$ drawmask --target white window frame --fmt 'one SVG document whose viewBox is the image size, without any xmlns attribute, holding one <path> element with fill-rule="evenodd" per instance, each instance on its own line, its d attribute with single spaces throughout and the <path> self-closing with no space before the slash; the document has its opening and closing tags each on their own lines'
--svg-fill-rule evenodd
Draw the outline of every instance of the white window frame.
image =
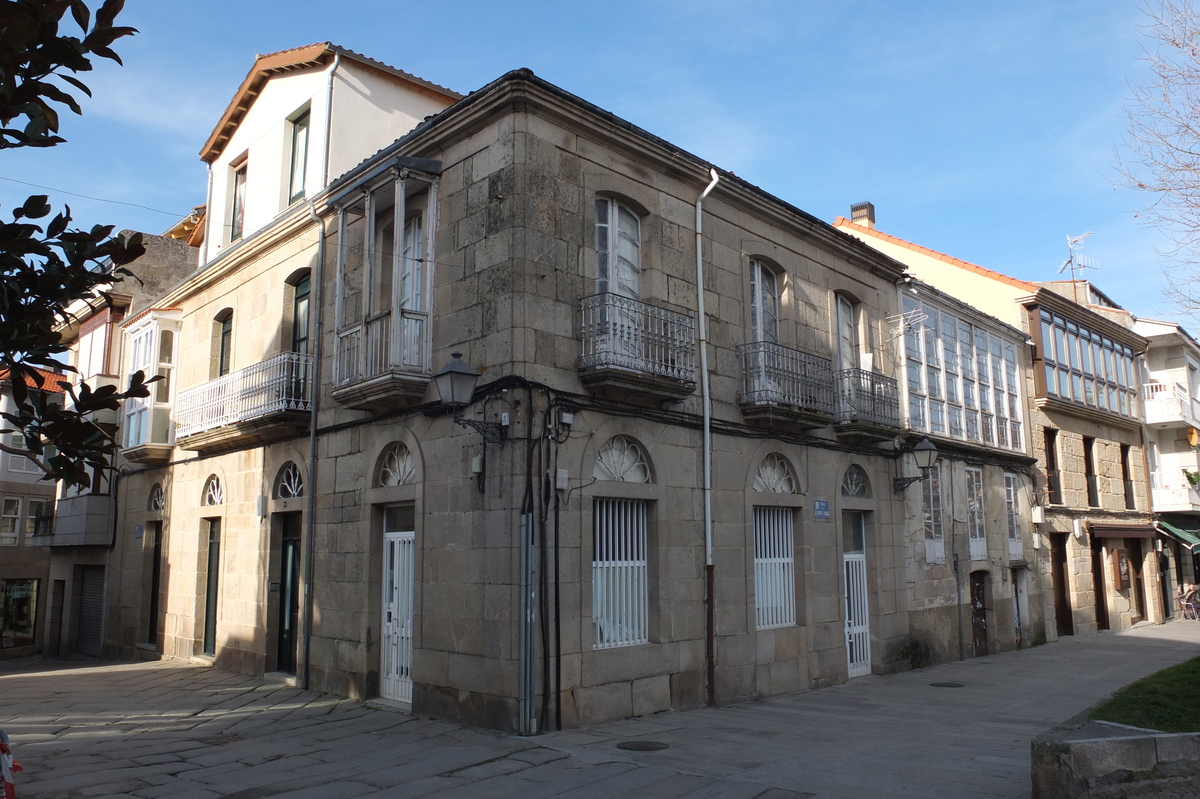
<svg viewBox="0 0 1200 799">
<path fill-rule="evenodd" d="M 246 232 L 245 216 L 246 208 L 248 173 L 248 157 L 244 155 L 230 165 L 230 173 L 229 183 L 230 189 L 228 230 L 230 245 L 242 239 Z"/>
<path fill-rule="evenodd" d="M 756 259 L 750 261 L 751 283 L 751 341 L 779 344 L 779 326 L 780 304 L 779 277 L 775 271 L 765 263 Z"/>
<path fill-rule="evenodd" d="M 921 482 L 922 500 L 922 510 L 924 529 L 925 555 L 927 564 L 943 564 L 945 559 L 944 524 L 945 505 L 941 481 L 942 465 L 939 461 L 934 463 L 927 478 Z"/>
<path fill-rule="evenodd" d="M 1024 558 L 1023 547 L 1023 531 L 1021 521 L 1020 486 L 1020 479 L 1016 474 L 1007 473 L 1003 475 L 1005 490 L 1005 504 L 1010 560 L 1020 560 Z"/>
<path fill-rule="evenodd" d="M 641 244 L 641 216 L 634 209 L 612 198 L 600 197 L 595 200 L 597 261 L 596 268 L 596 283 L 597 293 L 609 293 L 635 300 L 642 300 L 641 277 L 642 267 Z"/>
<path fill-rule="evenodd" d="M 289 150 L 287 200 L 288 206 L 306 197 L 308 146 L 311 129 L 311 117 L 310 108 L 306 106 L 295 114 L 289 121 Z"/>
<path fill-rule="evenodd" d="M 1138 363 L 1132 348 L 1051 311 L 1041 309 L 1039 315 L 1040 356 L 1043 362 L 1042 380 L 1046 396 L 1130 418 L 1138 418 L 1136 395 Z"/>
<path fill-rule="evenodd" d="M 593 525 L 592 614 L 595 650 L 649 643 L 648 535 L 649 501 L 598 497 L 594 501 Z"/>
<path fill-rule="evenodd" d="M 175 425 L 172 412 L 174 400 L 181 320 L 179 312 L 153 312 L 126 331 L 129 359 L 126 379 L 141 369 L 147 378 L 158 376 L 164 378 L 148 387 L 150 392 L 147 397 L 127 399 L 124 404 L 124 427 L 122 439 L 123 448 L 128 449 L 149 444 L 173 445 Z M 170 334 L 170 347 L 164 347 L 164 334 Z"/>
<path fill-rule="evenodd" d="M 15 473 L 36 473 L 41 471 L 28 457 L 11 453 L 7 454 L 8 470 Z M 22 449 L 26 449 L 26 442 L 24 434 L 20 432 L 14 432 L 10 434 L 10 444 L 13 448 Z"/>
<path fill-rule="evenodd" d="M 0 501 L 0 546 L 17 546 L 20 542 L 22 500 L 18 497 L 2 497 Z"/>
<path fill-rule="evenodd" d="M 986 523 L 986 512 L 984 500 L 983 470 L 977 467 L 967 467 L 965 471 L 967 490 L 967 527 L 969 539 L 970 560 L 985 560 L 987 556 Z"/>
<path fill-rule="evenodd" d="M 909 429 L 1017 452 L 1025 452 L 1022 414 L 1023 394 L 1017 360 L 1017 341 L 973 324 L 968 320 L 942 310 L 928 302 L 922 303 L 905 293 L 900 300 L 904 314 L 923 313 L 926 319 L 920 324 L 905 324 L 905 366 L 903 371 Z"/>
<path fill-rule="evenodd" d="M 794 546 L 794 510 L 787 507 L 756 507 L 754 509 L 754 566 L 756 627 L 761 630 L 796 625 L 796 608 Z"/>
</svg>

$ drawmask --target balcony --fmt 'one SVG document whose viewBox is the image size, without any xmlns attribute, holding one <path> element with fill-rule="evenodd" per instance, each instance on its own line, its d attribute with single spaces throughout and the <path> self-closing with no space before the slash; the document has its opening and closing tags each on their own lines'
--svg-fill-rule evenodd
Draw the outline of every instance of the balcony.
<svg viewBox="0 0 1200 799">
<path fill-rule="evenodd" d="M 1181 468 L 1173 474 L 1169 471 L 1159 471 L 1150 473 L 1153 509 L 1154 512 L 1193 511 L 1200 511 L 1200 491 L 1190 483 Z"/>
<path fill-rule="evenodd" d="M 1153 382 L 1143 385 L 1146 424 L 1159 429 L 1185 426 L 1200 427 L 1200 402 L 1190 396 L 1186 387 L 1177 383 L 1162 383 Z"/>
<path fill-rule="evenodd" d="M 111 495 L 85 493 L 72 496 L 68 495 L 58 499 L 53 516 L 38 516 L 35 522 L 34 533 L 26 540 L 30 546 L 111 546 L 113 541 L 113 501 Z"/>
<path fill-rule="evenodd" d="M 743 384 L 740 399 L 743 416 L 747 422 L 771 425 L 781 423 L 803 428 L 821 427 L 832 422 L 835 412 L 833 370 L 831 360 L 766 342 L 756 342 L 737 347 L 742 362 Z"/>
<path fill-rule="evenodd" d="M 894 437 L 901 426 L 898 382 L 890 377 L 861 369 L 846 369 L 834 373 L 837 396 L 836 423 L 835 431 L 839 436 L 865 440 L 882 440 Z"/>
<path fill-rule="evenodd" d="M 177 415 L 176 442 L 182 449 L 212 451 L 268 442 L 297 435 L 308 427 L 312 406 L 312 387 L 310 376 L 313 360 L 312 356 L 298 353 L 283 353 L 267 360 L 180 393 L 176 403 Z"/>
<path fill-rule="evenodd" d="M 581 303 L 582 319 L 582 353 L 579 364 L 580 381 L 595 393 L 615 396 L 623 399 L 651 403 L 673 399 L 681 399 L 694 392 L 696 384 L 696 320 L 692 316 L 671 311 L 610 293 L 584 298 Z"/>
<path fill-rule="evenodd" d="M 392 324 L 393 314 L 389 311 L 340 331 L 337 340 L 336 385 L 332 392 L 334 399 L 347 407 L 360 410 L 373 410 L 417 404 L 423 400 L 432 375 L 430 346 L 428 341 L 429 325 L 428 314 L 404 310 L 398 315 L 402 323 L 397 327 Z"/>
<path fill-rule="evenodd" d="M 1024 562 L 1025 558 L 1024 553 L 1023 540 L 1019 537 L 1010 537 L 1008 540 L 1008 546 L 1009 560 L 1014 563 L 1019 562 Z"/>
</svg>

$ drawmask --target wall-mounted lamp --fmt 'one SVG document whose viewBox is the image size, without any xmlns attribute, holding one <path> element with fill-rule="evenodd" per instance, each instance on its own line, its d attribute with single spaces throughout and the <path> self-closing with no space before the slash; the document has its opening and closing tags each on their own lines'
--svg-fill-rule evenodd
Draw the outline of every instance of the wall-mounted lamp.
<svg viewBox="0 0 1200 799">
<path fill-rule="evenodd" d="M 939 454 L 935 445 L 926 437 L 921 440 L 912 450 L 915 462 L 921 471 L 921 475 L 894 479 L 893 485 L 895 494 L 902 492 L 908 487 L 914 483 L 925 480 L 929 475 L 930 471 L 936 462 Z"/>
<path fill-rule="evenodd" d="M 434 375 L 434 382 L 442 405 L 459 425 L 472 428 L 479 432 L 487 443 L 498 444 L 506 440 L 507 428 L 499 423 L 464 419 L 461 415 L 463 410 L 472 400 L 475 388 L 481 373 L 461 361 L 462 353 L 454 352 L 450 362 Z"/>
</svg>

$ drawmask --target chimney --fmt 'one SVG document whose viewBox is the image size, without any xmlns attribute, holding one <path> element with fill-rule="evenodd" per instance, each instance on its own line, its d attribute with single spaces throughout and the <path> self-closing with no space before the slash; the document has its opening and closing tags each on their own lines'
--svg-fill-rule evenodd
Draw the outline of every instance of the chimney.
<svg viewBox="0 0 1200 799">
<path fill-rule="evenodd" d="M 851 221 L 870 229 L 874 229 L 875 225 L 875 206 L 870 202 L 865 201 L 851 204 Z"/>
</svg>

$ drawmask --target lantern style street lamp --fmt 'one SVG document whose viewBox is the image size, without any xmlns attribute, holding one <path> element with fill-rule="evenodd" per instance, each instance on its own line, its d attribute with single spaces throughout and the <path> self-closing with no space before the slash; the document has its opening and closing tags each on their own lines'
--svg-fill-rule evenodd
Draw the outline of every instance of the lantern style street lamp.
<svg viewBox="0 0 1200 799">
<path fill-rule="evenodd" d="M 499 423 L 464 419 L 461 414 L 464 408 L 472 402 L 475 389 L 481 374 L 462 361 L 462 352 L 453 352 L 451 361 L 438 372 L 433 377 L 442 407 L 449 412 L 452 417 L 460 426 L 472 428 L 479 432 L 487 443 L 498 444 L 506 439 L 507 428 Z"/>
<path fill-rule="evenodd" d="M 926 436 L 912 450 L 915 462 L 921 472 L 918 476 L 895 478 L 893 484 L 895 493 L 903 492 L 906 488 L 914 483 L 922 481 L 928 478 L 930 471 L 937 461 L 939 454 L 937 448 Z"/>
</svg>

